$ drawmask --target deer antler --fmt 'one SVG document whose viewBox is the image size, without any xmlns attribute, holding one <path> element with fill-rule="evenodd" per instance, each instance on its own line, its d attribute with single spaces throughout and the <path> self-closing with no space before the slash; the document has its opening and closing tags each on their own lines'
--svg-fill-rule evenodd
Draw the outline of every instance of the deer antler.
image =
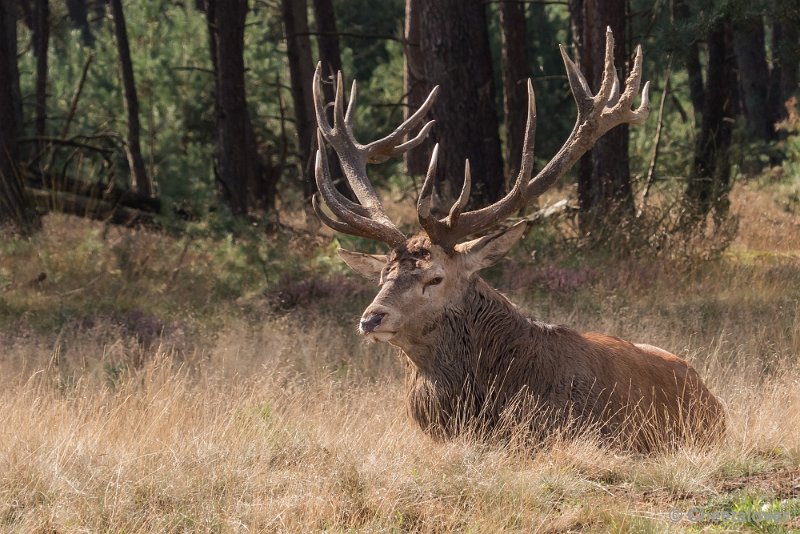
<svg viewBox="0 0 800 534">
<path fill-rule="evenodd" d="M 438 86 L 434 88 L 420 108 L 389 135 L 366 145 L 360 144 L 354 137 L 352 129 L 355 112 L 356 82 L 353 82 L 346 114 L 344 110 L 344 102 L 342 75 L 338 72 L 332 127 L 325 115 L 325 105 L 319 88 L 321 67 L 318 63 L 313 80 L 313 94 L 318 125 L 318 148 L 315 164 L 315 177 L 320 195 L 332 213 L 341 220 L 332 219 L 323 212 L 316 195 L 312 200 L 314 209 L 318 216 L 326 225 L 341 232 L 382 241 L 393 247 L 406 240 L 405 236 L 386 215 L 383 207 L 367 175 L 366 169 L 367 163 L 380 163 L 391 157 L 400 155 L 421 144 L 435 122 L 430 120 L 413 139 L 403 143 L 405 137 L 424 117 L 432 105 L 438 92 Z M 337 191 L 333 185 L 328 167 L 327 157 L 322 137 L 335 149 L 349 185 L 359 202 L 353 202 Z"/>
<path fill-rule="evenodd" d="M 420 223 L 427 232 L 433 242 L 449 250 L 464 237 L 489 228 L 512 214 L 543 193 L 560 177 L 603 135 L 614 127 L 625 123 L 642 124 L 649 114 L 649 82 L 645 83 L 640 107 L 632 111 L 633 101 L 639 90 L 642 66 L 642 49 L 637 45 L 633 68 L 626 80 L 624 93 L 620 94 L 620 89 L 613 62 L 614 38 L 609 27 L 606 34 L 605 62 L 602 81 L 598 93 L 593 96 L 585 79 L 564 48 L 560 47 L 572 92 L 578 107 L 577 120 L 572 132 L 558 152 L 536 176 L 529 180 L 533 168 L 534 142 L 536 121 L 535 100 L 532 84 L 528 80 L 528 115 L 520 171 L 512 188 L 502 199 L 491 205 L 474 211 L 461 213 L 469 197 L 471 179 L 468 160 L 465 169 L 465 178 L 461 193 L 445 219 L 438 219 L 431 214 L 431 198 L 438 154 L 438 144 L 434 149 L 426 178 L 418 202 L 418 215 Z"/>
</svg>

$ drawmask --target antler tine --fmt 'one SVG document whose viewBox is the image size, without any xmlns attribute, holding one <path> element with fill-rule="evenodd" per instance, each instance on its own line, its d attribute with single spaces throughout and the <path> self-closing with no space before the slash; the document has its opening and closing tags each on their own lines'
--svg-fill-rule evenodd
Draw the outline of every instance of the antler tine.
<svg viewBox="0 0 800 534">
<path fill-rule="evenodd" d="M 432 198 L 439 151 L 439 144 L 437 143 L 433 149 L 425 180 L 419 195 L 417 205 L 418 219 L 420 224 L 434 242 L 438 243 L 442 235 L 443 224 L 431 213 Z"/>
<path fill-rule="evenodd" d="M 609 102 L 613 91 L 614 83 L 616 76 L 616 71 L 614 63 L 614 37 L 609 25 L 607 26 L 603 73 L 600 87 L 594 99 L 596 107 L 605 107 Z"/>
<path fill-rule="evenodd" d="M 451 208 L 448 216 L 444 219 L 440 220 L 431 214 L 431 201 L 438 159 L 439 145 L 435 144 L 424 183 L 418 199 L 418 218 L 420 223 L 434 243 L 440 244 L 449 242 L 453 229 L 457 223 L 462 211 L 468 202 L 471 188 L 471 176 L 469 160 L 465 162 L 464 182 L 459 197 Z"/>
<path fill-rule="evenodd" d="M 621 98 L 624 101 L 632 102 L 633 98 L 638 94 L 641 83 L 641 79 L 643 59 L 643 55 L 641 45 L 637 45 L 635 53 L 633 66 L 625 82 L 625 90 Z"/>
<path fill-rule="evenodd" d="M 366 146 L 369 156 L 370 163 L 381 163 L 391 157 L 398 156 L 420 144 L 432 126 L 434 121 L 431 121 L 424 126 L 419 134 L 413 139 L 405 143 L 401 143 L 402 139 L 423 119 L 432 106 L 439 92 L 439 86 L 435 86 L 419 109 L 394 130 L 392 133 L 381 139 L 371 142 Z"/>
<path fill-rule="evenodd" d="M 642 100 L 640 106 L 635 110 L 629 110 L 636 95 L 638 94 L 641 81 L 643 58 L 641 45 L 637 45 L 633 67 L 626 81 L 626 89 L 621 98 L 622 106 L 628 115 L 628 122 L 632 124 L 640 124 L 647 120 L 650 106 L 649 97 L 649 93 L 650 81 L 646 82 L 642 91 Z"/>
<path fill-rule="evenodd" d="M 346 126 L 346 121 L 344 112 L 343 83 L 343 79 L 341 71 L 337 72 L 334 102 L 334 129 L 341 129 Z M 354 104 L 351 98 L 351 104 Z"/>
<path fill-rule="evenodd" d="M 370 217 L 370 212 L 363 206 L 352 201 L 340 193 L 333 184 L 329 168 L 327 155 L 322 134 L 317 128 L 317 135 L 318 149 L 315 161 L 315 178 L 318 190 L 325 201 L 331 209 L 334 214 L 341 218 L 347 218 L 347 213 L 352 212 L 363 217 Z"/>
<path fill-rule="evenodd" d="M 587 114 L 592 107 L 593 101 L 590 88 L 584 76 L 571 59 L 568 54 L 565 46 L 560 44 L 559 48 L 565 67 L 571 91 L 578 107 L 578 117 Z"/>
<path fill-rule="evenodd" d="M 456 225 L 461 214 L 468 202 L 471 190 L 471 172 L 469 159 L 465 159 L 464 179 L 461 192 L 458 198 L 450 209 L 446 222 L 448 228 L 452 228 Z"/>
<path fill-rule="evenodd" d="M 319 194 L 331 210 L 341 221 L 332 219 L 322 212 L 315 195 L 312 199 L 312 205 L 319 218 L 327 225 L 336 230 L 353 235 L 377 239 L 393 246 L 405 241 L 405 236 L 393 226 L 388 226 L 371 218 L 373 214 L 366 207 L 353 203 L 338 193 L 332 183 L 325 151 L 324 145 L 320 144 L 320 148 L 317 150 L 315 162 L 315 176 Z"/>
<path fill-rule="evenodd" d="M 608 106 L 613 107 L 617 104 L 620 98 L 620 86 L 619 79 L 615 70 L 614 75 L 613 82 L 609 100 L 607 104 Z"/>
<path fill-rule="evenodd" d="M 357 83 L 354 79 L 351 86 L 350 96 L 347 109 L 345 117 L 345 124 L 351 136 L 352 136 L 352 130 L 354 119 L 355 104 L 357 95 Z"/>
</svg>

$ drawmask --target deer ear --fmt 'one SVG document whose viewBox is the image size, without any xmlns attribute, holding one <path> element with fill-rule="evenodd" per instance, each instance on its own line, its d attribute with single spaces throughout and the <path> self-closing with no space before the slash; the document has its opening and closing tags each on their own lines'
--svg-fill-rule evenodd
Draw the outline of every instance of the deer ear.
<svg viewBox="0 0 800 534">
<path fill-rule="evenodd" d="M 494 264 L 505 256 L 508 252 L 518 241 L 522 236 L 527 227 L 527 221 L 521 221 L 507 229 L 464 243 L 455 246 L 455 250 L 463 256 L 465 268 L 470 274 Z"/>
<path fill-rule="evenodd" d="M 373 255 L 349 251 L 341 248 L 336 251 L 349 267 L 370 281 L 378 283 L 381 278 L 381 273 L 388 261 L 387 255 Z"/>
</svg>

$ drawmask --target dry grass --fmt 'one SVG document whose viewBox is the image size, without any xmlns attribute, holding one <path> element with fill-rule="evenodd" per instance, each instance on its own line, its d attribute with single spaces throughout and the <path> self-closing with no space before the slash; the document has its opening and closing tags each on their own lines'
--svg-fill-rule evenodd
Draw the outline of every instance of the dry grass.
<svg viewBox="0 0 800 534">
<path fill-rule="evenodd" d="M 779 216 L 757 192 L 743 191 L 763 202 L 762 212 L 744 213 L 743 232 L 733 250 L 718 262 L 675 273 L 640 261 L 601 270 L 593 282 L 555 294 L 534 288 L 514 293 L 513 298 L 539 317 L 661 345 L 692 360 L 727 407 L 729 435 L 719 447 L 646 457 L 622 454 L 586 442 L 560 443 L 541 451 L 508 450 L 498 445 L 465 442 L 435 443 L 410 426 L 403 412 L 402 367 L 390 347 L 362 344 L 351 329 L 359 302 L 316 313 L 301 308 L 285 315 L 266 314 L 249 296 L 243 310 L 240 298 L 223 299 L 224 292 L 201 274 L 204 255 L 194 250 L 175 276 L 176 255 L 135 274 L 114 274 L 119 257 L 104 250 L 55 254 L 61 244 L 93 230 L 49 227 L 36 249 L 0 256 L 0 272 L 9 282 L 0 292 L 5 320 L 0 336 L 0 474 L 0 530 L 19 532 L 332 531 L 573 531 L 656 532 L 686 529 L 778 531 L 800 526 L 800 251 L 797 241 L 782 237 L 788 227 L 748 234 L 762 218 Z M 713 511 L 762 511 L 764 507 L 789 514 L 783 525 L 689 522 L 685 513 L 694 506 Z M 180 252 L 181 248 L 142 234 L 129 246 L 134 257 Z M 53 329 L 52 320 L 35 322 L 48 306 L 63 310 L 90 309 L 84 316 L 72 314 Z M 140 335 L 156 312 L 162 313 L 160 336 Z M 128 306 L 125 313 L 91 305 L 98 299 L 112 309 L 119 290 Z M 42 268 L 49 274 L 46 282 L 27 284 Z M 215 294 L 208 307 L 192 290 Z M 132 308 L 148 310 L 131 318 Z M 672 510 L 685 512 L 673 522 Z M 50 254 L 46 268 L 37 262 Z M 13 310 L 26 310 L 14 321 Z"/>
</svg>

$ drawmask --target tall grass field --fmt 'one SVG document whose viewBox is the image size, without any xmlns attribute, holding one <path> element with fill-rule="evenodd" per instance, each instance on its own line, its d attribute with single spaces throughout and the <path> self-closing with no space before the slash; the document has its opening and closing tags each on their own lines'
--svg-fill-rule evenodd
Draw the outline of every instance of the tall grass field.
<svg viewBox="0 0 800 534">
<path fill-rule="evenodd" d="M 563 532 L 792 532 L 800 527 L 800 209 L 778 184 L 738 185 L 731 202 L 740 224 L 736 238 L 720 256 L 678 262 L 645 248 L 628 256 L 571 250 L 569 240 L 550 242 L 551 254 L 537 250 L 546 230 L 534 230 L 505 263 L 486 274 L 490 281 L 535 318 L 660 346 L 691 361 L 726 408 L 728 432 L 723 443 L 701 450 L 686 448 L 650 456 L 627 454 L 587 440 L 557 441 L 542 449 L 466 440 L 434 442 L 412 424 L 404 412 L 403 364 L 395 348 L 363 341 L 355 331 L 357 319 L 377 290 L 344 271 L 329 236 L 286 233 L 259 241 L 205 236 L 201 231 L 193 238 L 114 228 L 66 216 L 48 215 L 42 233 L 27 239 L 5 237 L 0 249 L 0 532 Z"/>
</svg>

